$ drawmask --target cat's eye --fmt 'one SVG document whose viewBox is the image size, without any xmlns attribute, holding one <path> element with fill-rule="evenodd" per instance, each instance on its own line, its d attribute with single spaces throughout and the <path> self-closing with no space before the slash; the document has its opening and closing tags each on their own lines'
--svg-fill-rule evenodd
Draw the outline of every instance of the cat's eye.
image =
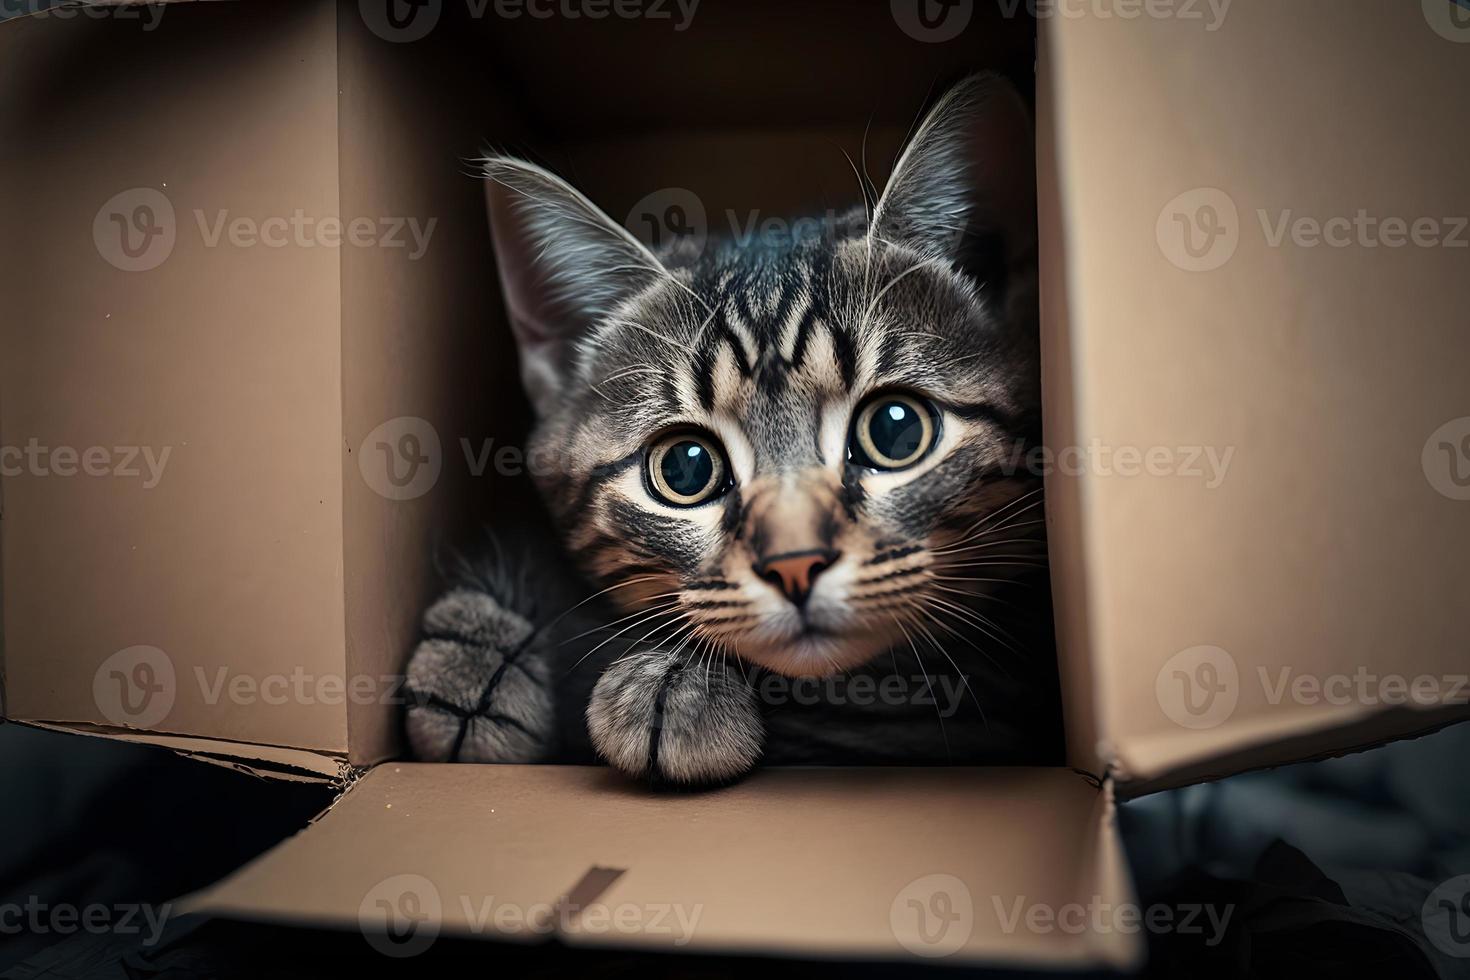
<svg viewBox="0 0 1470 980">
<path fill-rule="evenodd" d="M 647 454 L 647 482 L 652 493 L 665 502 L 676 506 L 687 507 L 704 503 L 724 493 L 730 487 L 729 468 L 722 449 L 713 436 L 700 431 L 684 430 L 665 435 L 651 445 Z"/>
<path fill-rule="evenodd" d="M 914 395 L 904 392 L 888 391 L 871 397 L 858 408 L 849 442 L 849 459 L 856 465 L 883 470 L 903 469 L 916 463 L 930 451 L 938 437 L 938 413 L 929 403 Z"/>
</svg>

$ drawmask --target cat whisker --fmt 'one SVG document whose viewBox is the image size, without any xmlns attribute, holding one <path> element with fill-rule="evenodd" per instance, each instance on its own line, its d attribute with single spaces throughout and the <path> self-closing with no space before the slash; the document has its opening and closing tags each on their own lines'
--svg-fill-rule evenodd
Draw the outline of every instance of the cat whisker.
<svg viewBox="0 0 1470 980">
<path fill-rule="evenodd" d="M 567 672 L 568 676 L 589 658 L 603 647 L 625 633 L 657 617 L 671 615 L 676 618 L 671 622 L 676 622 L 687 614 L 662 609 L 649 614 L 646 618 L 633 622 L 600 642 L 580 658 L 573 665 Z M 667 624 L 660 624 L 654 628 L 656 630 Z"/>
<path fill-rule="evenodd" d="M 1018 642 L 1012 636 L 986 617 L 976 611 L 937 596 L 927 596 L 925 600 L 938 608 L 944 609 L 966 621 L 1019 656 L 1022 652 L 1014 644 Z"/>
<path fill-rule="evenodd" d="M 1000 560 L 969 561 L 956 563 L 949 563 L 939 567 L 941 571 L 948 571 L 969 568 L 1023 568 L 1035 570 L 1049 569 L 1049 565 L 1045 562 L 1032 559 L 1026 560 L 1012 560 L 1008 557 Z M 970 580 L 964 576 L 957 577 L 940 575 L 935 574 L 934 578 L 942 581 L 946 580 L 963 581 Z"/>
<path fill-rule="evenodd" d="M 930 551 L 930 555 L 941 555 L 964 551 L 970 551 L 1006 545 L 1018 544 L 1022 545 L 1029 544 L 1041 545 L 1043 539 L 1036 537 L 1005 538 L 997 541 L 986 541 L 971 545 L 967 544 L 962 547 L 952 545 Z M 1045 523 L 1042 519 L 1030 522 L 1023 522 L 1023 524 L 1040 524 Z"/>
<path fill-rule="evenodd" d="M 660 579 L 667 576 L 661 575 L 648 575 L 626 580 L 595 592 L 559 614 L 546 628 L 548 631 L 573 611 L 601 596 L 605 595 L 613 591 L 641 583 Z"/>
<path fill-rule="evenodd" d="M 678 593 L 669 593 L 662 596 L 651 597 L 650 601 L 658 599 L 666 599 L 667 601 L 660 602 L 655 606 L 646 606 L 613 621 L 588 630 L 562 641 L 561 645 L 565 645 L 616 625 L 654 610 L 670 609 L 675 607 L 679 604 L 669 597 L 678 595 Z"/>
<path fill-rule="evenodd" d="M 997 535 L 1025 527 L 1032 527 L 1045 524 L 1045 519 L 1039 518 L 968 533 L 954 539 L 932 553 L 939 554 L 953 553 L 963 548 L 976 547 L 994 547 L 996 543 L 992 539 Z M 1009 540 L 1021 543 L 1041 544 L 1044 540 L 1044 534 L 1040 532 L 1020 532 L 1022 537 Z"/>
<path fill-rule="evenodd" d="M 940 616 L 946 611 L 936 608 L 928 608 L 925 613 L 931 623 L 967 645 L 982 656 L 1001 674 L 1009 680 L 1015 679 L 1004 666 L 991 652 L 981 645 L 972 637 L 962 631 Z M 962 626 L 966 625 L 963 620 L 956 619 L 955 622 Z"/>
<path fill-rule="evenodd" d="M 934 703 L 941 733 L 945 746 L 947 758 L 953 756 L 944 723 L 943 715 L 939 708 L 938 701 L 934 698 L 932 678 L 929 674 L 917 649 L 917 645 L 899 618 L 894 615 L 893 620 L 909 644 L 926 682 L 928 696 Z"/>
<path fill-rule="evenodd" d="M 984 710 L 970 684 L 968 676 L 963 672 L 956 661 L 943 647 L 922 621 L 916 618 L 912 624 L 929 643 L 933 649 L 940 653 L 950 664 L 961 681 L 976 707 L 987 730 L 989 727 Z M 976 650 L 994 662 L 978 645 L 970 643 Z M 1005 673 L 1004 669 L 996 662 L 996 667 Z"/>
<path fill-rule="evenodd" d="M 1038 487 L 1016 497 L 978 519 L 961 534 L 962 539 L 974 534 L 994 532 L 1006 526 L 1005 522 L 1000 522 L 989 527 L 981 527 L 988 522 L 997 521 L 1003 514 L 1010 521 L 1036 506 L 1044 504 L 1044 498 L 1031 499 L 1044 492 L 1044 487 Z M 1030 499 L 1024 506 L 1012 511 L 1010 509 Z"/>
</svg>

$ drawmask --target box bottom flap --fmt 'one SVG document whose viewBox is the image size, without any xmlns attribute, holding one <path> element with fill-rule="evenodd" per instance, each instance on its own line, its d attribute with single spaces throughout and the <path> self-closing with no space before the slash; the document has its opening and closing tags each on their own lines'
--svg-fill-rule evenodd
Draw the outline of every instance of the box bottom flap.
<svg viewBox="0 0 1470 980">
<path fill-rule="evenodd" d="M 533 941 L 552 938 L 575 944 L 866 959 L 921 957 L 967 962 L 1127 968 L 1142 954 L 1138 935 L 1095 927 L 1087 909 L 1130 901 L 1109 795 L 1070 769 L 930 768 L 766 769 L 731 787 L 699 793 L 658 793 L 633 784 L 609 769 L 565 766 L 462 766 L 388 763 L 369 772 L 320 820 L 223 881 L 184 900 L 186 910 L 227 917 L 361 929 L 371 944 L 400 954 L 425 947 L 441 934 Z"/>
</svg>

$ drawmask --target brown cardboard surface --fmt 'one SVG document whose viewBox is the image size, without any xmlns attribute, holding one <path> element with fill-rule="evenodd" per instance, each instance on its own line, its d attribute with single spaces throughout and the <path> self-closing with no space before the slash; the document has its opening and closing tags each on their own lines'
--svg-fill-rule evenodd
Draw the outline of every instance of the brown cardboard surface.
<svg viewBox="0 0 1470 980">
<path fill-rule="evenodd" d="M 485 422 L 514 416 L 519 398 L 516 363 L 493 274 L 481 185 L 469 162 L 492 131 L 504 139 L 522 129 L 511 100 L 498 98 L 482 59 L 466 58 L 451 33 L 437 32 L 412 45 L 391 44 L 373 35 L 353 10 L 337 18 L 336 57 L 340 60 L 339 141 L 343 216 L 417 222 L 428 238 L 421 255 L 407 232 L 403 248 L 352 248 L 342 250 L 342 453 L 347 656 L 352 676 L 384 678 L 400 671 L 416 636 L 419 617 L 438 585 L 434 573 L 435 549 L 472 539 L 464 530 L 495 498 L 492 481 L 474 478 L 465 462 L 462 439 L 479 451 Z M 438 443 L 437 477 L 401 500 L 383 494 L 383 484 L 363 478 L 360 462 L 381 475 L 383 460 L 372 456 L 410 432 L 403 419 L 421 419 Z M 347 719 L 353 764 L 369 764 L 402 754 L 401 715 L 395 706 L 370 699 L 351 702 Z"/>
<path fill-rule="evenodd" d="M 329 751 L 346 750 L 346 713 L 343 705 L 289 698 L 279 705 L 209 694 L 221 675 L 342 677 L 344 670 L 339 255 L 330 248 L 209 247 L 195 211 L 212 227 L 222 208 L 233 218 L 333 214 L 338 210 L 337 117 L 334 11 L 330 5 L 273 5 L 268 17 L 256 3 L 173 6 L 151 32 L 132 19 L 38 16 L 0 25 L 0 84 L 13 94 L 0 108 L 0 202 L 12 230 L 0 243 L 0 291 L 7 305 L 0 329 L 0 439 L 6 446 L 148 448 L 171 452 L 156 486 L 144 489 L 142 477 L 49 478 L 28 465 L 4 480 L 4 607 L 7 713 L 13 718 L 123 725 L 101 709 L 93 687 L 138 665 L 108 661 L 119 651 L 155 648 L 148 686 L 172 686 L 172 705 L 140 728 Z M 124 221 L 137 216 L 143 191 L 163 195 L 175 213 L 173 250 L 155 268 L 129 272 L 107 260 L 93 233 L 97 221 L 107 237 L 109 201 Z"/>
<path fill-rule="evenodd" d="M 1078 444 L 1079 424 L 1073 387 L 1076 368 L 1068 306 L 1070 291 L 1058 167 L 1056 100 L 1050 48 L 1043 42 L 1038 48 L 1036 143 L 1038 222 L 1038 256 L 1043 412 L 1046 439 L 1053 445 Z M 1084 563 L 1081 488 L 1079 480 L 1048 480 L 1045 506 L 1056 641 L 1068 763 L 1089 772 L 1102 773 L 1107 763 L 1100 757 L 1093 668 L 1090 658 L 1090 624 L 1088 620 L 1087 571 Z"/>
<path fill-rule="evenodd" d="M 1057 160 L 1065 313 L 1048 314 L 1051 366 L 1047 429 L 1083 447 L 1210 447 L 1235 454 L 1218 487 L 1175 471 L 1168 475 L 1052 477 L 1048 493 L 1069 561 L 1057 563 L 1064 614 L 1067 671 L 1086 659 L 1094 705 L 1101 750 L 1125 778 L 1156 780 L 1179 767 L 1229 758 L 1237 768 L 1289 760 L 1263 745 L 1321 752 L 1340 726 L 1353 725 L 1355 744 L 1421 731 L 1435 718 L 1383 704 L 1422 675 L 1437 684 L 1429 701 L 1467 700 L 1463 611 L 1470 602 L 1470 506 L 1424 462 L 1439 426 L 1470 415 L 1467 250 L 1463 247 L 1328 245 L 1271 244 L 1270 232 L 1285 218 L 1434 218 L 1446 237 L 1470 210 L 1462 163 L 1470 154 L 1470 111 L 1456 95 L 1470 67 L 1470 48 L 1434 32 L 1419 4 L 1308 1 L 1289 4 L 1234 4 L 1216 31 L 1178 18 L 1051 18 L 1042 22 Z M 1206 219 L 1199 205 L 1214 204 L 1229 233 L 1201 270 L 1159 226 Z"/>
<path fill-rule="evenodd" d="M 443 932 L 525 940 L 549 937 L 532 911 L 575 893 L 584 909 L 576 916 L 553 915 L 557 937 L 575 943 L 886 959 L 944 951 L 949 962 L 1011 962 L 1038 965 L 1128 964 L 1140 950 L 1136 934 L 1009 928 L 1017 907 L 1125 902 L 1131 897 L 1121 875 L 1110 801 L 1079 774 L 1059 769 L 782 769 L 761 771 L 730 789 L 686 795 L 651 794 L 606 769 L 551 766 L 449 766 L 390 764 L 374 768 L 318 822 L 224 881 L 184 901 L 185 909 L 235 917 L 281 919 L 351 928 L 381 920 L 380 899 L 392 905 L 408 891 Z M 631 906 L 643 916 L 625 932 L 599 922 Z M 653 917 L 665 908 L 668 923 L 699 916 L 684 934 L 662 932 Z M 928 944 L 918 934 L 920 909 L 933 916 Z M 951 932 L 939 928 L 940 913 L 951 915 Z"/>
</svg>

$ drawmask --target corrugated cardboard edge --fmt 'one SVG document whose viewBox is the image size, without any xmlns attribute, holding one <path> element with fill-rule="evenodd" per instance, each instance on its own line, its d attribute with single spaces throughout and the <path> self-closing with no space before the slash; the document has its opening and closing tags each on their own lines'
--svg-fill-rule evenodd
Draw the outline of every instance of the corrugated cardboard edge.
<svg viewBox="0 0 1470 980">
<path fill-rule="evenodd" d="M 1070 298 L 1074 291 L 1068 267 L 1068 203 L 1063 179 L 1064 134 L 1058 130 L 1060 111 L 1056 103 L 1061 65 L 1045 22 L 1038 28 L 1036 86 L 1036 143 L 1042 392 L 1045 438 L 1049 445 L 1080 445 Z M 1045 489 L 1045 510 L 1056 641 L 1068 764 L 1094 773 L 1103 770 L 1105 760 L 1097 754 L 1101 724 L 1093 663 L 1090 585 L 1087 550 L 1085 483 L 1071 477 L 1048 477 Z"/>
<path fill-rule="evenodd" d="M 343 756 L 288 747 L 263 745 L 189 736 L 180 736 L 71 722 L 10 719 L 15 723 L 50 731 L 159 746 L 182 756 L 219 765 L 262 778 L 328 784 L 341 780 L 345 760 Z"/>
</svg>

